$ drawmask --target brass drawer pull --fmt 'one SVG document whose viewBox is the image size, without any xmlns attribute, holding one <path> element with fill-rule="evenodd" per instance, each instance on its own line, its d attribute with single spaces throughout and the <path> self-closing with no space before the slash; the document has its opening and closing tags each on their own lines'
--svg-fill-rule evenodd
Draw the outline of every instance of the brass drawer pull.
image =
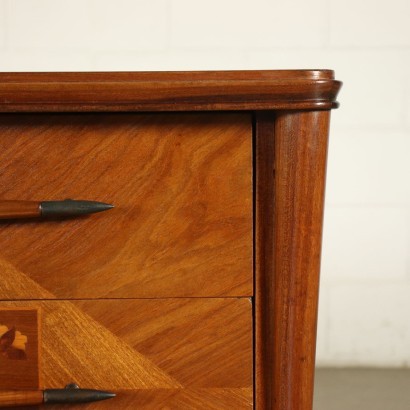
<svg viewBox="0 0 410 410">
<path fill-rule="evenodd" d="M 114 393 L 98 390 L 90 389 L 81 389 L 75 384 L 69 384 L 63 389 L 53 389 L 26 391 L 22 390 L 22 391 L 15 390 L 9 391 L 0 391 L 0 408 L 7 407 L 17 407 L 36 406 L 42 404 L 71 404 L 86 403 L 104 400 L 112 398 L 116 396 Z"/>
<path fill-rule="evenodd" d="M 0 219 L 19 219 L 32 218 L 63 217 L 83 215 L 88 214 L 105 211 L 113 208 L 113 205 L 101 202 L 81 200 L 75 200 L 68 199 L 60 201 L 44 201 L 40 202 L 34 201 L 4 200 L 0 200 Z"/>
</svg>

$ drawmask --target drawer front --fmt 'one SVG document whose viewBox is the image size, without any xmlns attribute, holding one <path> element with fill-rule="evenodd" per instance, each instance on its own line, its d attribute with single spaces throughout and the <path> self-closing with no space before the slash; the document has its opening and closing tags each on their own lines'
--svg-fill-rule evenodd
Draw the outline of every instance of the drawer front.
<svg viewBox="0 0 410 410">
<path fill-rule="evenodd" d="M 0 302 L 0 308 L 22 308 L 39 309 L 41 313 L 40 362 L 40 377 L 43 388 L 60 388 L 71 381 L 82 387 L 116 391 L 117 398 L 89 405 L 90 409 L 154 409 L 158 408 L 177 409 L 247 409 L 252 407 L 252 307 L 249 299 L 223 298 L 181 298 L 175 299 L 122 300 L 20 301 Z M 30 348 L 31 338 L 27 339 L 27 348 Z M 83 409 L 89 406 L 68 406 Z"/>
<path fill-rule="evenodd" d="M 85 199 L 114 203 L 115 209 L 101 213 L 74 219 L 41 221 L 29 220 L 1 221 L 0 239 L 1 299 L 135 298 L 209 296 L 252 296 L 252 140 L 251 119 L 248 114 L 185 114 L 74 114 L 0 115 L 0 148 L 2 155 L 0 167 L 0 199 L 36 200 Z"/>
</svg>

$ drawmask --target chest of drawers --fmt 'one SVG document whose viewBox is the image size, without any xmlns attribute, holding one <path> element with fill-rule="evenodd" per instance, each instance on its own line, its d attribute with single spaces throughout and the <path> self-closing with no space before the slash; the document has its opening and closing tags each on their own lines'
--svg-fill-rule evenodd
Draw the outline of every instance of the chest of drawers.
<svg viewBox="0 0 410 410">
<path fill-rule="evenodd" d="M 0 200 L 28 200 L 86 199 L 113 203 L 115 209 L 86 217 L 42 220 L 2 220 L 0 235 L 0 309 L 29 309 L 38 311 L 40 317 L 38 370 L 41 378 L 31 388 L 59 388 L 70 382 L 91 388 L 116 391 L 115 399 L 71 408 L 110 409 L 247 409 L 304 410 L 312 407 L 313 376 L 326 156 L 330 109 L 337 107 L 335 100 L 340 84 L 329 70 L 304 71 L 185 72 L 173 73 L 0 73 Z M 2 357 L 5 366 L 19 366 L 18 362 Z"/>
</svg>

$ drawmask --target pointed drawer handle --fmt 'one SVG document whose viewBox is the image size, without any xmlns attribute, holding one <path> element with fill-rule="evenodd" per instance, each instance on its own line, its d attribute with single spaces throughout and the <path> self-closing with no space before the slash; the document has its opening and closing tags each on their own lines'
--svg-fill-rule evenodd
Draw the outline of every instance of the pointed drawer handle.
<svg viewBox="0 0 410 410">
<path fill-rule="evenodd" d="M 0 408 L 7 407 L 19 407 L 36 406 L 42 404 L 71 404 L 86 403 L 104 400 L 116 397 L 114 393 L 99 390 L 89 389 L 82 389 L 74 384 L 69 384 L 63 389 L 52 389 L 27 391 L 21 390 L 23 391 L 0 391 Z"/>
<path fill-rule="evenodd" d="M 62 217 L 75 216 L 88 214 L 105 211 L 113 208 L 113 205 L 101 202 L 81 200 L 75 200 L 68 199 L 60 201 L 44 201 L 40 202 L 34 201 L 4 200 L 0 200 L 0 219 L 9 219 L 42 218 L 52 217 L 55 218 Z"/>
</svg>

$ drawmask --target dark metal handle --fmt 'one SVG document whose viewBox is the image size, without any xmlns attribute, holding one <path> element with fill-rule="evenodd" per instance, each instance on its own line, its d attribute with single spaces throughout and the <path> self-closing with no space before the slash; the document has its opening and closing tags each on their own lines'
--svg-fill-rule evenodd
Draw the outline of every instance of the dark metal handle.
<svg viewBox="0 0 410 410">
<path fill-rule="evenodd" d="M 93 201 L 67 199 L 62 201 L 44 201 L 40 203 L 40 211 L 42 217 L 57 217 L 70 216 L 83 215 L 87 214 L 100 212 L 108 210 L 113 208 L 114 206 L 106 203 Z"/>
<path fill-rule="evenodd" d="M 90 389 L 82 389 L 76 384 L 73 383 L 68 385 L 63 389 L 48 389 L 44 390 L 44 404 L 62 404 L 85 403 L 99 401 L 114 398 L 116 395 L 113 393 L 105 391 Z"/>
</svg>

